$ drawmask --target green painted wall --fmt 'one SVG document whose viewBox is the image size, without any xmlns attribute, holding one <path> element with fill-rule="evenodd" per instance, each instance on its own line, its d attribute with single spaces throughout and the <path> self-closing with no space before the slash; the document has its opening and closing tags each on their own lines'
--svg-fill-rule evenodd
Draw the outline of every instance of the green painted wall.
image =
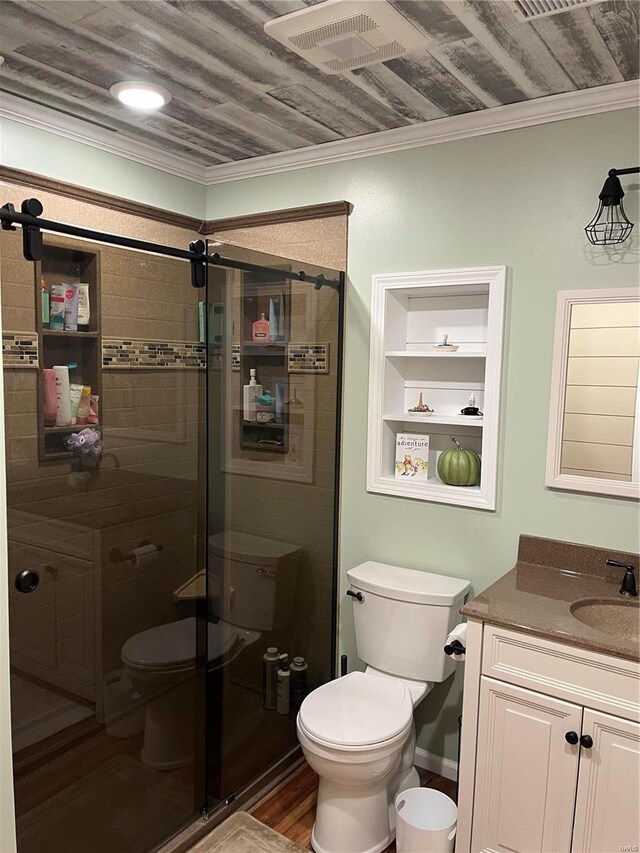
<svg viewBox="0 0 640 853">
<path fill-rule="evenodd" d="M 368 558 L 470 578 L 477 593 L 513 566 L 520 532 L 622 549 L 638 548 L 638 506 L 635 502 L 545 490 L 544 479 L 549 393 L 556 292 L 564 289 L 633 286 L 638 284 L 638 231 L 622 252 L 595 251 L 587 242 L 582 228 L 594 213 L 597 195 L 609 167 L 637 165 L 639 147 L 637 110 L 627 110 L 336 164 L 213 186 L 208 190 L 207 219 L 340 199 L 354 203 L 349 232 L 349 283 L 346 346 L 341 547 L 342 571 Z M 512 270 L 507 305 L 498 511 L 487 512 L 368 494 L 365 490 L 365 460 L 371 275 L 377 273 L 506 263 Z M 419 745 L 435 754 L 456 758 L 458 713 L 462 678 L 438 686 L 417 711 Z M 351 605 L 342 592 L 341 646 L 356 666 Z M 626 181 L 628 213 L 638 222 L 638 179 Z"/>
<path fill-rule="evenodd" d="M 206 190 L 202 184 L 175 176 L 78 142 L 11 120 L 0 118 L 0 165 L 35 172 L 53 178 L 187 215 L 204 219 Z"/>
<path fill-rule="evenodd" d="M 9 120 L 0 120 L 0 162 L 186 214 L 214 218 L 342 199 L 354 203 L 349 232 L 349 277 L 346 354 L 341 550 L 343 570 L 369 558 L 470 578 L 477 593 L 513 566 L 520 532 L 626 549 L 638 549 L 638 505 L 634 502 L 544 490 L 544 479 L 550 372 L 556 291 L 563 289 L 638 285 L 638 233 L 620 253 L 591 249 L 581 229 L 594 211 L 597 193 L 609 167 L 636 165 L 639 147 L 637 110 L 627 110 L 510 132 L 204 188 L 197 184 Z M 368 352 L 371 275 L 375 273 L 507 263 L 512 269 L 507 305 L 498 511 L 492 513 L 367 494 L 365 488 Z M 436 754 L 455 758 L 461 674 L 432 691 L 417 712 L 419 745 Z M 341 597 L 341 648 L 357 667 L 350 603 Z M 628 213 L 638 222 L 638 180 L 626 181 Z"/>
</svg>

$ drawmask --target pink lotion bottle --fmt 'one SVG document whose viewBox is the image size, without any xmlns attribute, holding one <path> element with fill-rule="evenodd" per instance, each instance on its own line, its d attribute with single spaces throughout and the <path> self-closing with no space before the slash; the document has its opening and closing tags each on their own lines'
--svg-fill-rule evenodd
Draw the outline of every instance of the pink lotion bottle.
<svg viewBox="0 0 640 853">
<path fill-rule="evenodd" d="M 266 318 L 266 314 L 262 313 L 259 320 L 255 321 L 252 325 L 252 336 L 254 342 L 268 342 L 269 338 L 269 322 Z"/>
<path fill-rule="evenodd" d="M 43 399 L 44 421 L 45 427 L 50 427 L 55 425 L 57 414 L 57 392 L 55 374 L 54 369 L 43 369 L 42 373 L 43 383 Z"/>
</svg>

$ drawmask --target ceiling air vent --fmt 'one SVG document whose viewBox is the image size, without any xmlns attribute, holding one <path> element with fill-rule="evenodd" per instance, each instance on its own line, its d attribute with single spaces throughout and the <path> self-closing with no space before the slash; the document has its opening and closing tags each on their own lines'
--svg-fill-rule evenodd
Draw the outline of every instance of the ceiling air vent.
<svg viewBox="0 0 640 853">
<path fill-rule="evenodd" d="M 330 74 L 342 73 L 426 49 L 427 39 L 395 9 L 385 0 L 326 0 L 326 2 L 294 12 L 270 21 L 264 25 L 265 32 L 313 65 Z"/>
<path fill-rule="evenodd" d="M 541 17 L 557 14 L 581 7 L 591 5 L 601 2 L 603 0 L 514 0 L 512 8 L 519 19 L 527 21 L 535 20 Z"/>
</svg>

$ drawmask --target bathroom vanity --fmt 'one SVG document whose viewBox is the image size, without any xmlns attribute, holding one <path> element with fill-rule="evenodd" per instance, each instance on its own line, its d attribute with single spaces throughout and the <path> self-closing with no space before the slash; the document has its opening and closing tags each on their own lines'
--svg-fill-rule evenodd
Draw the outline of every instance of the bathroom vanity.
<svg viewBox="0 0 640 853">
<path fill-rule="evenodd" d="M 619 595 L 624 569 L 606 564 L 607 558 L 638 567 L 638 555 L 521 536 L 516 567 L 460 610 L 468 622 L 456 853 L 487 851 L 518 853 L 603 853 L 638 850 L 640 829 L 640 612 L 637 599 Z"/>
</svg>

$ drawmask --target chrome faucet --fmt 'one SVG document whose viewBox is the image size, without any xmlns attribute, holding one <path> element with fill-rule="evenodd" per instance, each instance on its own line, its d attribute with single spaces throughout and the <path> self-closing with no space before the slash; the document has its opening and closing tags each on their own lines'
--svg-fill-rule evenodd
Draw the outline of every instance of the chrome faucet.
<svg viewBox="0 0 640 853">
<path fill-rule="evenodd" d="M 606 565 L 626 569 L 623 579 L 621 587 L 619 591 L 620 595 L 627 597 L 637 597 L 638 595 L 633 565 L 628 565 L 613 559 L 606 560 Z"/>
</svg>

